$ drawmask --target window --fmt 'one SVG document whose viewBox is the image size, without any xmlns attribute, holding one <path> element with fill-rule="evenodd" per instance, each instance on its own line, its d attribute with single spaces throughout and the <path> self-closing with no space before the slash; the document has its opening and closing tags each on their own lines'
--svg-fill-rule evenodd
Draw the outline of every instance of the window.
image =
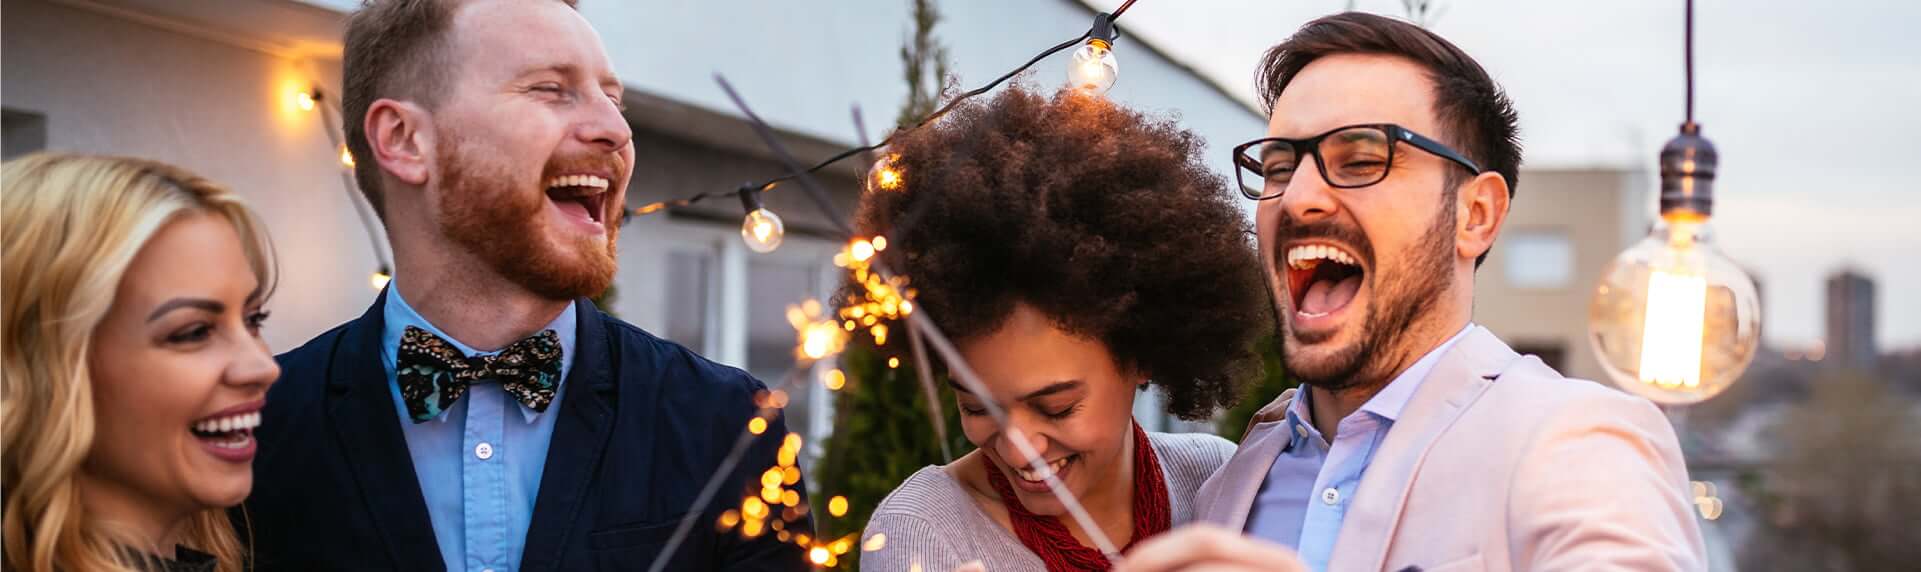
<svg viewBox="0 0 1921 572">
<path fill-rule="evenodd" d="M 44 149 L 46 145 L 46 120 L 43 114 L 10 108 L 0 109 L 0 130 L 4 131 L 3 143 L 0 143 L 0 160 L 9 160 L 30 153 Z"/>
<path fill-rule="evenodd" d="M 712 252 L 674 251 L 667 254 L 667 271 L 664 276 L 666 301 L 664 306 L 665 326 L 662 335 L 668 339 L 701 352 L 708 348 L 711 311 L 712 276 L 715 266 L 715 257 Z"/>
<path fill-rule="evenodd" d="M 786 308 L 812 300 L 825 302 L 824 265 L 798 251 L 783 257 L 756 255 L 749 260 L 746 281 L 748 297 L 746 369 L 770 387 L 779 386 L 787 376 L 803 376 L 787 386 L 789 404 L 784 409 L 788 431 L 804 436 L 809 460 L 820 452 L 820 440 L 831 432 L 831 396 L 816 380 L 812 369 L 796 370 L 796 331 L 787 319 Z"/>
<path fill-rule="evenodd" d="M 1520 229 L 1501 239 L 1506 242 L 1504 273 L 1511 287 L 1527 289 L 1560 289 L 1569 287 L 1573 280 L 1574 255 L 1572 242 L 1564 231 L 1557 229 Z"/>
</svg>

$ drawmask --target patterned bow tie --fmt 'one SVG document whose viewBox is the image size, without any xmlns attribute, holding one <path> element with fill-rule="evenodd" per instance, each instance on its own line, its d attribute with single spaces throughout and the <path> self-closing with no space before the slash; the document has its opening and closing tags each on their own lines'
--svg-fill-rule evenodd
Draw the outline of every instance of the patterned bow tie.
<svg viewBox="0 0 1921 572">
<path fill-rule="evenodd" d="M 469 358 L 445 340 L 418 327 L 407 326 L 398 349 L 396 372 L 402 396 L 414 424 L 436 418 L 460 399 L 472 383 L 498 380 L 505 391 L 535 412 L 543 412 L 553 400 L 560 376 L 562 354 L 557 334 L 551 329 L 513 343 L 497 354 Z"/>
</svg>

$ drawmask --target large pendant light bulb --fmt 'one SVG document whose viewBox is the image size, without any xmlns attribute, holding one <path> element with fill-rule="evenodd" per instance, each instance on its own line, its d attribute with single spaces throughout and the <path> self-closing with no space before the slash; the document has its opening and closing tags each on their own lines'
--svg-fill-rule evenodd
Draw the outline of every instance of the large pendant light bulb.
<svg viewBox="0 0 1921 572">
<path fill-rule="evenodd" d="M 1717 249 L 1708 223 L 1712 207 L 1712 183 L 1716 159 L 1712 145 L 1699 135 L 1698 125 L 1689 122 L 1662 152 L 1662 218 L 1649 235 L 1620 254 L 1604 271 L 1590 306 L 1590 342 L 1613 383 L 1663 405 L 1685 405 L 1711 398 L 1733 384 L 1751 361 L 1759 344 L 1760 312 L 1758 295 L 1749 276 Z"/>
<path fill-rule="evenodd" d="M 1716 247 L 1708 224 L 1713 208 L 1713 183 L 1719 157 L 1692 117 L 1692 0 L 1686 3 L 1687 120 L 1681 125 L 1679 134 L 1665 145 L 1660 156 L 1661 178 L 1660 221 L 1649 235 L 1620 254 L 1604 271 L 1590 305 L 1590 342 L 1611 381 L 1624 389 L 1665 405 L 1688 405 L 1716 396 L 1735 382 L 1753 359 L 1760 337 L 1760 303 L 1751 278 Z"/>
</svg>

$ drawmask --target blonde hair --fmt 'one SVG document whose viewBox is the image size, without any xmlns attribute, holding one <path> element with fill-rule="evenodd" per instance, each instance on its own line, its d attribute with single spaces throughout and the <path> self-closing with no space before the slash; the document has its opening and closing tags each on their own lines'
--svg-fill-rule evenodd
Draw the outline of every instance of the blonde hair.
<svg viewBox="0 0 1921 572">
<path fill-rule="evenodd" d="M 123 275 L 140 248 L 171 220 L 186 213 L 214 214 L 228 220 L 242 237 L 249 262 L 265 292 L 270 292 L 274 273 L 271 247 L 259 222 L 234 193 L 178 167 L 142 159 L 39 153 L 0 165 L 0 249 L 0 282 L 4 287 L 4 329 L 0 331 L 5 366 L 0 372 L 0 435 L 3 439 L 4 567 L 10 570 L 136 570 L 150 565 L 129 540 L 90 517 L 81 502 L 76 477 L 95 440 L 95 422 L 87 358 L 92 334 L 107 312 Z M 210 509 L 193 514 L 181 532 L 181 544 L 217 557 L 221 572 L 242 570 L 242 547 L 223 509 Z"/>
</svg>

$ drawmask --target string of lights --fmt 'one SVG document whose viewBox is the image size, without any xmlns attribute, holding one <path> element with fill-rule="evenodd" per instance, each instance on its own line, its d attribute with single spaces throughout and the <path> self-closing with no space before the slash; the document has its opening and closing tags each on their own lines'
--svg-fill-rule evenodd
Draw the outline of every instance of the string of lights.
<svg viewBox="0 0 1921 572">
<path fill-rule="evenodd" d="M 356 165 L 354 158 L 344 141 L 345 137 L 335 117 L 342 114 L 337 103 L 327 97 L 324 90 L 316 85 L 308 91 L 295 93 L 296 104 L 302 111 L 319 111 L 323 128 L 330 142 L 331 147 L 339 151 L 339 160 L 342 166 L 340 173 L 343 189 L 366 233 L 377 264 L 376 269 L 370 274 L 369 285 L 376 290 L 384 288 L 391 279 L 392 267 L 379 246 L 379 235 L 375 230 L 377 225 L 368 211 L 372 209 L 372 205 L 362 205 L 364 199 L 357 190 L 354 169 Z"/>
<path fill-rule="evenodd" d="M 733 190 L 712 190 L 681 198 L 656 202 L 629 209 L 622 223 L 671 208 L 686 207 L 706 200 L 732 195 L 739 197 L 746 215 L 743 220 L 742 238 L 754 252 L 767 253 L 777 249 L 784 236 L 784 222 L 776 213 L 764 207 L 759 195 L 794 181 L 803 174 L 810 175 L 854 156 L 867 156 L 887 146 L 898 134 L 920 128 L 937 120 L 968 99 L 987 93 L 1050 56 L 1078 45 L 1068 67 L 1068 86 L 1092 94 L 1104 94 L 1118 79 L 1118 61 L 1112 49 L 1119 35 L 1114 22 L 1137 1 L 1128 0 L 1111 13 L 1098 13 L 1091 28 L 1085 33 L 1044 50 L 1012 70 L 979 87 L 961 93 L 913 125 L 895 131 L 881 141 L 847 149 L 805 168 L 793 168 L 787 173 L 764 181 L 747 183 Z M 893 190 L 899 186 L 902 174 L 891 165 L 890 156 L 883 156 L 878 160 L 866 161 L 871 165 L 868 189 Z M 839 221 L 841 217 L 830 215 L 830 219 Z"/>
</svg>

